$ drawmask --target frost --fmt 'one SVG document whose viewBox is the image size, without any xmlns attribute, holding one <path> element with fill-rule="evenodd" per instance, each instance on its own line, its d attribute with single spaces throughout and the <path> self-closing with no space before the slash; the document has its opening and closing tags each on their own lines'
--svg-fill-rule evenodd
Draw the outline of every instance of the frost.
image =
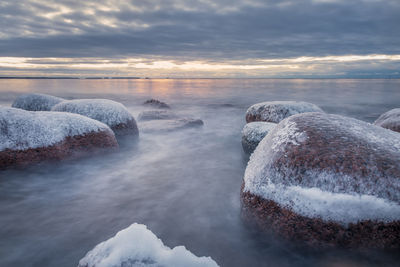
<svg viewBox="0 0 400 267">
<path fill-rule="evenodd" d="M 385 128 L 395 131 L 400 132 L 400 108 L 395 108 L 397 109 L 393 109 L 381 115 L 374 123 L 376 125 Z"/>
<path fill-rule="evenodd" d="M 147 266 L 156 267 L 162 266 L 167 267 L 215 267 L 219 265 L 210 257 L 197 257 L 189 251 L 183 246 L 178 246 L 172 249 L 164 245 L 162 241 L 142 224 L 135 223 L 127 228 L 119 232 L 113 237 L 106 241 L 99 244 L 92 250 L 88 252 L 84 258 L 80 260 L 79 267 L 143 267 Z"/>
<path fill-rule="evenodd" d="M 299 145 L 299 144 L 307 139 L 307 137 L 306 133 L 302 132 L 301 132 L 297 129 L 296 124 L 295 122 L 290 121 L 285 124 L 281 131 L 283 133 L 279 135 L 275 135 L 272 141 L 272 148 L 273 150 L 278 152 L 281 148 L 283 146 L 288 144 Z"/>
<path fill-rule="evenodd" d="M 78 100 L 64 101 L 56 105 L 52 109 L 52 111 L 57 111 L 74 113 L 82 115 L 102 122 L 106 124 L 111 127 L 115 126 L 122 123 L 126 123 L 131 120 L 134 120 L 133 116 L 132 116 L 123 104 L 111 100 L 103 99 L 80 99 Z"/>
<path fill-rule="evenodd" d="M 304 102 L 300 101 L 272 101 L 268 102 L 264 102 L 253 105 L 248 109 L 246 113 L 246 117 L 251 116 L 257 117 L 257 120 L 269 122 L 278 123 L 282 120 L 290 116 L 301 113 L 310 112 L 323 112 L 319 107 L 311 103 Z"/>
<path fill-rule="evenodd" d="M 22 150 L 30 148 L 48 147 L 62 141 L 69 136 L 74 136 L 86 134 L 92 132 L 107 131 L 113 134 L 108 126 L 100 122 L 80 115 L 61 112 L 54 112 L 38 111 L 36 112 L 13 108 L 5 107 L 0 107 L 0 151 L 7 149 L 18 150 Z"/>
<path fill-rule="evenodd" d="M 276 125 L 275 123 L 263 122 L 252 122 L 245 125 L 242 131 L 242 136 L 246 138 L 249 142 L 254 142 L 259 143 L 268 133 L 268 132 L 272 130 Z"/>
<path fill-rule="evenodd" d="M 16 99 L 12 105 L 12 107 L 17 108 L 18 108 L 30 111 L 50 111 L 53 106 L 63 101 L 64 101 L 64 99 L 44 94 L 33 93 L 31 94 L 25 94 L 20 96 Z"/>
</svg>

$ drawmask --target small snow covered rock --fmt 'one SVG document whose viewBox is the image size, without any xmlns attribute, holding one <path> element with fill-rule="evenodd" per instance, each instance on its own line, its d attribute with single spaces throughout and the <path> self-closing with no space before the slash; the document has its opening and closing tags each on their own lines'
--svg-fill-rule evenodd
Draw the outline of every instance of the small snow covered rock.
<svg viewBox="0 0 400 267">
<path fill-rule="evenodd" d="M 64 101 L 64 99 L 57 97 L 44 94 L 32 93 L 30 94 L 25 94 L 20 96 L 13 102 L 12 107 L 17 108 L 18 108 L 30 111 L 50 111 L 53 106 L 63 101 Z"/>
<path fill-rule="evenodd" d="M 381 115 L 374 123 L 374 124 L 393 131 L 400 132 L 400 108 L 395 108 L 397 109 L 393 109 Z"/>
<path fill-rule="evenodd" d="M 95 120 L 80 115 L 67 113 L 38 111 L 34 112 L 14 108 L 0 107 L 0 168 L 26 165 L 52 159 L 61 159 L 81 156 L 100 150 L 114 148 L 118 147 L 114 134 L 108 126 Z"/>
<path fill-rule="evenodd" d="M 142 224 L 138 224 L 134 223 L 126 229 L 122 230 L 110 239 L 99 244 L 92 250 L 87 253 L 85 257 L 80 260 L 78 267 L 143 267 L 147 266 L 152 267 L 160 266 L 167 267 L 218 267 L 217 263 L 210 257 L 197 257 L 189 251 L 183 246 L 178 246 L 171 249 L 164 245 L 162 241 Z"/>
<path fill-rule="evenodd" d="M 140 122 L 139 127 L 141 132 L 167 132 L 179 130 L 187 128 L 197 127 L 203 125 L 203 121 L 199 119 L 195 119 L 181 118 L 182 119 L 166 120 L 153 120 Z"/>
<path fill-rule="evenodd" d="M 304 113 L 289 117 L 281 122 L 261 141 L 252 155 L 245 172 L 242 194 L 243 210 L 246 218 L 253 218 L 259 226 L 265 229 L 271 229 L 290 239 L 301 240 L 313 245 L 338 245 L 348 247 L 367 247 L 400 248 L 400 135 L 377 126 L 351 118 L 323 113 Z"/>
<path fill-rule="evenodd" d="M 146 100 L 143 104 L 143 105 L 155 107 L 153 108 L 160 108 L 169 109 L 170 107 L 169 105 L 161 101 L 154 99 L 148 99 L 150 100 Z"/>
<path fill-rule="evenodd" d="M 282 120 L 290 116 L 301 113 L 310 112 L 323 112 L 319 107 L 311 103 L 304 102 L 298 101 L 272 101 L 268 102 L 264 102 L 253 105 L 247 110 L 246 115 L 246 122 L 261 121 L 270 122 L 274 123 L 278 123 Z"/>
<path fill-rule="evenodd" d="M 141 112 L 138 116 L 138 120 L 140 121 L 153 120 L 175 119 L 179 117 L 174 113 L 170 111 L 164 110 L 148 110 L 150 111 L 145 111 Z"/>
<path fill-rule="evenodd" d="M 252 122 L 245 125 L 242 131 L 242 145 L 243 149 L 246 153 L 251 154 L 255 149 L 259 143 L 277 124 L 273 123 L 265 122 Z"/>
<path fill-rule="evenodd" d="M 80 99 L 76 100 L 64 101 L 56 105 L 52 109 L 52 111 L 67 112 L 79 114 L 99 121 L 109 126 L 114 132 L 117 136 L 132 135 L 138 135 L 138 130 L 136 122 L 134 118 L 126 108 L 125 106 L 120 103 L 111 100 L 103 99 Z"/>
</svg>

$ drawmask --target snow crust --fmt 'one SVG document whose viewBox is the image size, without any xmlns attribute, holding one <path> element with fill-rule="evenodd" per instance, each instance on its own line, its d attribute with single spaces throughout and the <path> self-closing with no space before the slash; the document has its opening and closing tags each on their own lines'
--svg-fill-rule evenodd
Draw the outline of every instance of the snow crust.
<svg viewBox="0 0 400 267">
<path fill-rule="evenodd" d="M 163 244 L 162 240 L 158 239 L 156 235 L 147 229 L 146 225 L 134 223 L 126 229 L 122 230 L 110 239 L 99 244 L 92 250 L 87 253 L 85 257 L 80 260 L 79 267 L 157 267 L 161 266 L 168 267 L 215 267 L 219 265 L 210 257 L 197 257 L 189 251 L 183 246 L 178 246 L 171 249 Z"/>
<path fill-rule="evenodd" d="M 310 112 L 323 112 L 319 107 L 314 104 L 306 102 L 298 101 L 271 101 L 267 102 L 264 102 L 253 105 L 247 110 L 246 115 L 259 116 L 260 120 L 268 122 L 278 123 L 282 120 L 290 116 L 301 113 Z"/>
<path fill-rule="evenodd" d="M 79 114 L 99 121 L 104 123 L 111 127 L 115 126 L 121 123 L 125 123 L 130 120 L 134 120 L 133 116 L 130 113 L 125 106 L 120 103 L 111 100 L 103 99 L 80 99 L 74 100 L 64 101 L 56 105 L 51 109 L 52 111 L 67 112 Z"/>
<path fill-rule="evenodd" d="M 242 135 L 247 141 L 251 142 L 258 143 L 278 124 L 266 122 L 251 122 L 247 124 L 246 124 L 243 129 L 242 131 Z"/>
<path fill-rule="evenodd" d="M 251 157 L 245 172 L 244 179 L 245 184 L 244 191 L 257 195 L 265 199 L 274 201 L 283 207 L 290 209 L 301 215 L 312 218 L 319 218 L 344 224 L 355 223 L 361 220 L 374 220 L 388 222 L 400 219 L 400 207 L 398 202 L 399 196 L 400 177 L 385 177 L 392 188 L 387 188 L 373 177 L 369 177 L 363 181 L 359 181 L 340 172 L 322 171 L 310 169 L 302 175 L 302 181 L 291 180 L 292 170 L 274 169 L 274 157 L 285 156 L 285 148 L 289 145 L 299 146 L 309 139 L 306 133 L 300 130 L 296 122 L 296 117 L 304 115 L 295 115 L 279 123 L 259 144 Z M 346 139 L 350 136 L 357 136 L 360 140 L 364 140 L 373 150 L 383 148 L 395 155 L 400 155 L 400 137 L 397 133 L 355 119 L 334 115 L 319 114 L 324 117 L 328 116 L 330 127 L 335 128 L 335 124 L 342 133 L 342 138 Z M 387 191 L 391 194 L 391 200 L 381 192 Z M 324 129 L 325 125 L 321 123 L 320 128 Z M 362 193 L 355 193 L 355 188 Z M 377 190 L 371 191 L 371 186 Z"/>
<path fill-rule="evenodd" d="M 113 135 L 111 129 L 106 125 L 100 122 L 80 115 L 61 112 L 34 111 L 26 111 L 21 109 L 5 107 L 0 107 L 0 152 L 6 149 L 19 150 L 23 150 L 33 148 L 47 147 L 62 141 L 69 136 L 74 136 L 86 134 L 92 132 L 107 131 Z"/>
<path fill-rule="evenodd" d="M 30 94 L 25 94 L 20 96 L 13 102 L 12 107 L 17 108 L 18 108 L 30 111 L 50 111 L 53 106 L 63 101 L 64 101 L 64 99 L 57 97 L 44 94 L 32 93 Z"/>
<path fill-rule="evenodd" d="M 138 120 L 143 120 L 141 121 L 150 120 L 156 120 L 175 119 L 179 117 L 174 113 L 170 111 L 166 110 L 151 110 L 147 111 L 144 111 L 138 114 Z"/>
</svg>

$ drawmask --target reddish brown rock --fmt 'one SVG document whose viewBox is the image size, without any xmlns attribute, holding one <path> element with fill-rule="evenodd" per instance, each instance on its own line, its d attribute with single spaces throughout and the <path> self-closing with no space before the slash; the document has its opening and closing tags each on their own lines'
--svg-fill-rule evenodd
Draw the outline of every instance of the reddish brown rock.
<svg viewBox="0 0 400 267">
<path fill-rule="evenodd" d="M 330 115 L 322 113 L 304 113 L 289 117 L 277 125 L 259 144 L 252 156 L 246 170 L 242 192 L 243 213 L 247 219 L 254 221 L 260 228 L 272 230 L 282 236 L 292 240 L 303 241 L 313 246 L 374 247 L 400 249 L 400 135 L 361 121 L 336 115 Z"/>
<path fill-rule="evenodd" d="M 400 132 L 400 108 L 395 108 L 397 109 L 393 109 L 381 115 L 374 123 L 374 124 L 393 131 Z"/>
</svg>

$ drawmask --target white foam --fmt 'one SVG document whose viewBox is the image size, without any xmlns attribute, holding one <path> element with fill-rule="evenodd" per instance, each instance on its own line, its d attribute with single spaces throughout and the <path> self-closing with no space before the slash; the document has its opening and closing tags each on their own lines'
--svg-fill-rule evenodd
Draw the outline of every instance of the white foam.
<svg viewBox="0 0 400 267">
<path fill-rule="evenodd" d="M 13 102 L 12 107 L 32 111 L 50 111 L 53 106 L 63 101 L 64 101 L 64 99 L 57 97 L 49 95 L 43 94 L 34 93 L 30 94 L 25 94 L 20 96 Z"/>
<path fill-rule="evenodd" d="M 103 99 L 81 99 L 77 100 L 64 101 L 56 105 L 52 109 L 52 111 L 57 111 L 74 113 L 82 115 L 102 122 L 112 127 L 121 123 L 125 123 L 131 120 L 134 120 L 133 116 L 130 113 L 125 106 L 120 103 L 111 100 Z"/>
<path fill-rule="evenodd" d="M 80 115 L 61 112 L 31 111 L 27 111 L 20 109 L 5 107 L 0 107 L 0 152 L 6 149 L 19 150 L 51 146 L 63 140 L 69 136 L 74 136 L 86 134 L 91 132 L 106 131 L 113 135 L 111 129 L 106 125 L 100 122 Z"/>
<path fill-rule="evenodd" d="M 177 246 L 172 249 L 164 245 L 162 241 L 142 224 L 135 223 L 125 229 L 120 231 L 113 237 L 99 244 L 92 250 L 87 253 L 85 257 L 80 260 L 79 267 L 125 267 L 150 266 L 154 267 L 158 266 L 173 267 L 215 267 L 219 265 L 210 257 L 197 257 L 189 251 L 183 246 Z"/>
</svg>

